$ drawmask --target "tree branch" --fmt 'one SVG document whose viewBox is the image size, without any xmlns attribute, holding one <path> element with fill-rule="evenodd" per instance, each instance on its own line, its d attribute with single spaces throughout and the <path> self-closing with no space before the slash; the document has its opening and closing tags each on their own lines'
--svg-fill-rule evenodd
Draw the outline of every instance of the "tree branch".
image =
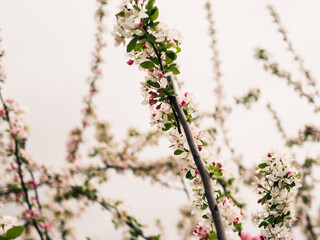
<svg viewBox="0 0 320 240">
<path fill-rule="evenodd" d="M 32 205 L 29 200 L 28 191 L 23 178 L 22 169 L 22 162 L 20 158 L 19 151 L 19 144 L 18 140 L 14 137 L 12 137 L 12 138 L 14 142 L 14 153 L 18 166 L 18 173 L 21 186 L 22 186 L 23 192 L 25 196 L 25 201 L 30 211 L 33 210 L 32 207 Z M 10 121 L 9 110 L 2 96 L 1 90 L 0 92 L 0 99 L 4 108 L 5 112 L 6 119 L 8 123 L 10 130 L 12 130 L 12 126 Z M 45 240 L 44 239 L 43 235 L 38 225 L 36 220 L 33 218 L 32 217 L 32 222 L 41 239 L 41 240 Z"/>
</svg>

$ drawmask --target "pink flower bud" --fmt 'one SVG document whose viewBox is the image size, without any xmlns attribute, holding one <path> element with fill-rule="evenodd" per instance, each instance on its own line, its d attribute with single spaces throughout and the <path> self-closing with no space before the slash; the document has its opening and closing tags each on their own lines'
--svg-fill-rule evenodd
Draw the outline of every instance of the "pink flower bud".
<svg viewBox="0 0 320 240">
<path fill-rule="evenodd" d="M 263 186 L 260 184 L 258 184 L 258 188 L 261 188 Z"/>
<path fill-rule="evenodd" d="M 132 64 L 133 66 L 134 61 L 130 59 L 130 60 L 127 61 L 127 64 L 131 66 Z"/>
<path fill-rule="evenodd" d="M 142 28 L 143 27 L 143 23 L 141 21 L 139 24 L 139 28 Z"/>
<path fill-rule="evenodd" d="M 234 219 L 233 222 L 233 223 L 237 224 L 239 222 L 239 218 L 238 217 Z"/>
<path fill-rule="evenodd" d="M 217 166 L 222 167 L 222 165 L 219 161 L 219 163 L 217 163 Z"/>
<path fill-rule="evenodd" d="M 199 170 L 197 169 L 196 168 L 195 174 L 199 174 Z"/>
<path fill-rule="evenodd" d="M 272 156 L 271 153 L 267 153 L 269 154 L 266 156 L 271 157 Z"/>
<path fill-rule="evenodd" d="M 200 146 L 198 146 L 198 150 L 201 151 L 202 149 L 202 147 Z"/>
<path fill-rule="evenodd" d="M 214 167 L 216 163 L 214 162 L 212 162 L 212 164 Z"/>
<path fill-rule="evenodd" d="M 257 203 L 261 203 L 262 200 L 260 198 L 257 202 Z"/>
<path fill-rule="evenodd" d="M 162 73 L 158 73 L 158 77 L 161 78 L 165 77 L 164 76 Z"/>
<path fill-rule="evenodd" d="M 145 44 L 141 47 L 144 49 L 148 48 L 147 47 Z"/>
<path fill-rule="evenodd" d="M 149 101 L 150 106 L 152 106 L 158 101 L 153 100 L 155 99 L 150 98 Z"/>
<path fill-rule="evenodd" d="M 187 105 L 186 101 L 183 100 L 181 103 L 181 106 L 185 107 Z"/>
<path fill-rule="evenodd" d="M 185 92 L 184 95 L 186 98 L 188 94 L 188 92 Z"/>
<path fill-rule="evenodd" d="M 154 92 L 150 91 L 149 94 L 150 94 L 150 98 L 152 98 L 152 99 L 157 97 L 157 94 Z"/>
</svg>

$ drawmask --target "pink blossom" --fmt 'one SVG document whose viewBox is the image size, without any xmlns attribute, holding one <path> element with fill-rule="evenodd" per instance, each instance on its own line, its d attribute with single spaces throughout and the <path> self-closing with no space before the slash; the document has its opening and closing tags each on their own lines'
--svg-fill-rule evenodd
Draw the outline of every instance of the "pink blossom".
<svg viewBox="0 0 320 240">
<path fill-rule="evenodd" d="M 0 110 L 0 116 L 1 118 L 4 114 L 5 116 L 5 109 L 3 108 L 1 109 Z"/>
</svg>

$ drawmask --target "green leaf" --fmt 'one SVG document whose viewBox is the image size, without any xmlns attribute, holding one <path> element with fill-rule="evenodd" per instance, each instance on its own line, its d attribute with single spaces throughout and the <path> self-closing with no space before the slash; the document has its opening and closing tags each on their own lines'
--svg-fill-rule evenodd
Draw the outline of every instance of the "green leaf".
<svg viewBox="0 0 320 240">
<path fill-rule="evenodd" d="M 190 169 L 186 174 L 186 178 L 188 179 L 192 177 L 192 175 L 190 171 Z"/>
<path fill-rule="evenodd" d="M 180 72 L 176 67 L 172 67 L 166 70 L 169 72 L 171 72 L 176 75 L 180 74 Z"/>
<path fill-rule="evenodd" d="M 265 163 L 262 163 L 257 166 L 261 169 L 263 169 L 269 165 Z"/>
<path fill-rule="evenodd" d="M 141 51 L 143 47 L 143 44 L 139 43 L 138 42 L 134 48 L 135 51 Z"/>
<path fill-rule="evenodd" d="M 155 67 L 154 63 L 150 61 L 146 61 L 142 63 L 141 62 L 140 66 L 145 69 L 151 69 Z"/>
<path fill-rule="evenodd" d="M 268 222 L 264 221 L 259 224 L 259 228 L 264 227 L 265 228 L 269 225 Z"/>
<path fill-rule="evenodd" d="M 150 20 L 153 21 L 154 21 L 158 18 L 159 14 L 159 11 L 157 7 L 153 7 L 151 10 Z"/>
<path fill-rule="evenodd" d="M 163 131 L 168 131 L 172 126 L 172 124 L 170 123 L 165 123 L 164 126 L 165 124 L 165 128 L 162 128 Z"/>
<path fill-rule="evenodd" d="M 174 61 L 171 59 L 170 59 L 167 55 L 165 60 L 167 65 L 168 64 L 170 64 Z"/>
<path fill-rule="evenodd" d="M 14 227 L 8 230 L 6 234 L 6 238 L 9 239 L 14 239 L 18 237 L 22 234 L 25 229 L 23 226 L 17 226 L 15 227 Z"/>
<path fill-rule="evenodd" d="M 209 239 L 212 240 L 218 240 L 216 233 L 212 231 L 211 233 L 210 231 Z"/>
<path fill-rule="evenodd" d="M 177 59 L 177 56 L 175 52 L 171 51 L 167 51 L 166 54 L 170 59 L 175 60 Z"/>
<path fill-rule="evenodd" d="M 242 229 L 242 223 L 240 222 L 236 223 L 233 223 L 234 226 L 240 233 Z"/>
<path fill-rule="evenodd" d="M 179 155 L 185 151 L 179 149 L 175 151 L 174 154 L 175 155 Z"/>
<path fill-rule="evenodd" d="M 273 204 L 270 208 L 271 211 L 275 209 L 277 206 L 277 204 Z"/>
<path fill-rule="evenodd" d="M 147 34 L 146 36 L 148 41 L 152 43 L 155 43 L 156 39 L 156 37 L 155 36 L 151 34 Z"/>
<path fill-rule="evenodd" d="M 149 85 L 155 88 L 159 88 L 160 86 L 161 85 L 157 82 L 153 82 L 150 80 L 147 81 L 148 85 Z"/>
<path fill-rule="evenodd" d="M 209 218 L 207 215 L 203 215 L 202 218 L 206 219 L 210 219 Z"/>
<path fill-rule="evenodd" d="M 136 5 L 132 6 L 139 12 L 142 10 Z"/>
<path fill-rule="evenodd" d="M 125 13 L 122 11 L 123 12 L 119 12 L 119 13 L 115 15 L 116 17 L 120 16 L 121 17 L 125 17 Z"/>
<path fill-rule="evenodd" d="M 131 52 L 135 47 L 137 43 L 138 38 L 137 40 L 137 38 L 133 38 L 129 43 L 127 46 L 127 52 Z"/>
<path fill-rule="evenodd" d="M 156 0 L 149 0 L 145 8 L 148 10 L 152 8 Z"/>
<path fill-rule="evenodd" d="M 150 59 L 155 65 L 159 65 L 159 61 L 157 57 L 149 57 L 149 61 Z"/>
<path fill-rule="evenodd" d="M 265 205 L 263 204 L 267 202 L 266 201 L 271 199 L 271 197 L 269 193 L 267 193 L 261 200 L 261 205 Z"/>
<path fill-rule="evenodd" d="M 205 210 L 208 206 L 208 205 L 204 203 L 202 207 L 201 205 L 201 210 Z"/>
</svg>

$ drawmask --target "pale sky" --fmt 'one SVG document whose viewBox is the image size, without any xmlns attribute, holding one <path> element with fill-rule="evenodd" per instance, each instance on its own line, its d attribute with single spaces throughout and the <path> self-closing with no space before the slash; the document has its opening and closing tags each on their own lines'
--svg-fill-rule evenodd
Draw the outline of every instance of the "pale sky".
<svg viewBox="0 0 320 240">
<path fill-rule="evenodd" d="M 93 48 L 94 18 L 95 1 L 73 0 L 0 0 L 0 25 L 3 41 L 2 45 L 7 54 L 2 63 L 7 71 L 8 79 L 3 91 L 5 97 L 16 99 L 29 110 L 29 117 L 32 131 L 28 146 L 35 159 L 49 165 L 64 164 L 66 138 L 69 130 L 79 122 L 82 98 L 87 90 L 85 80 L 89 74 L 90 54 Z M 300 100 L 292 89 L 286 89 L 285 82 L 263 72 L 261 64 L 253 58 L 254 48 L 259 46 L 268 49 L 283 66 L 300 77 L 297 66 L 288 52 L 266 8 L 267 4 L 272 3 L 280 15 L 282 21 L 294 46 L 316 79 L 320 79 L 319 57 L 320 53 L 320 17 L 319 12 L 320 2 L 316 0 L 299 1 L 295 0 L 262 1 L 252 0 L 228 0 L 224 1 L 212 1 L 217 33 L 217 44 L 222 62 L 223 81 L 229 102 L 233 100 L 233 96 L 243 95 L 250 87 L 262 88 L 262 98 L 249 112 L 242 107 L 236 108 L 227 124 L 233 144 L 245 157 L 248 166 L 258 162 L 261 156 L 272 147 L 279 147 L 283 144 L 265 107 L 267 101 L 272 101 L 289 134 L 295 134 L 306 122 L 315 123 L 320 121 L 319 117 L 315 117 L 305 100 Z M 185 81 L 184 90 L 193 93 L 202 110 L 210 110 L 214 104 L 211 55 L 209 47 L 208 25 L 205 16 L 204 1 L 178 0 L 158 0 L 157 4 L 160 10 L 160 20 L 180 30 L 183 37 L 182 52 L 178 57 L 181 73 L 179 77 Z M 101 91 L 96 100 L 99 114 L 110 122 L 117 139 L 121 139 L 129 126 L 135 126 L 145 130 L 150 128 L 148 108 L 141 105 L 142 98 L 139 89 L 139 82 L 144 79 L 144 73 L 126 64 L 125 51 L 124 47 L 114 48 L 112 38 L 108 32 L 107 48 L 103 53 L 105 60 L 103 67 L 105 77 L 100 83 Z M 130 176 L 113 176 L 105 191 L 110 197 L 124 199 L 134 215 L 144 223 L 150 223 L 157 217 L 161 218 L 167 231 L 167 240 L 179 239 L 174 229 L 178 216 L 177 207 L 188 200 L 183 193 L 165 189 Z M 114 230 L 108 213 L 101 213 L 100 208 L 93 208 L 79 222 L 79 239 L 96 234 L 104 239 L 120 239 L 121 233 Z M 110 0 L 107 9 L 108 13 L 107 22 L 108 29 L 113 30 L 115 7 L 120 1 Z M 170 144 L 164 141 L 163 150 Z"/>
</svg>

